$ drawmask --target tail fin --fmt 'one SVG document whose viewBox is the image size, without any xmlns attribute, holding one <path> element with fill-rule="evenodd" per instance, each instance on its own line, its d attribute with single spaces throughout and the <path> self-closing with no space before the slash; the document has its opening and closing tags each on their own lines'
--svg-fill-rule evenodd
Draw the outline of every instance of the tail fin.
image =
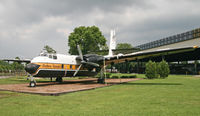
<svg viewBox="0 0 200 116">
<path fill-rule="evenodd" d="M 108 56 L 113 56 L 113 51 L 111 50 L 116 49 L 116 41 L 115 30 L 111 30 L 110 33 L 110 41 L 109 52 Z"/>
</svg>

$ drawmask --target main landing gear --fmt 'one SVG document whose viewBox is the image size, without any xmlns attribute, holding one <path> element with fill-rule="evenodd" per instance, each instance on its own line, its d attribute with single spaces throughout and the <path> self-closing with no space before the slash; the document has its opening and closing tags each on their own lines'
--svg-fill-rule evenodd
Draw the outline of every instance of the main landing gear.
<svg viewBox="0 0 200 116">
<path fill-rule="evenodd" d="M 100 78 L 98 78 L 97 83 L 104 84 L 105 84 L 105 78 L 104 69 L 102 67 L 100 74 Z"/>
<path fill-rule="evenodd" d="M 105 78 L 98 78 L 97 83 L 104 84 L 105 84 Z"/>
<path fill-rule="evenodd" d="M 61 82 L 59 83 L 63 82 L 63 81 L 62 77 L 57 77 L 56 80 L 56 82 Z"/>
</svg>

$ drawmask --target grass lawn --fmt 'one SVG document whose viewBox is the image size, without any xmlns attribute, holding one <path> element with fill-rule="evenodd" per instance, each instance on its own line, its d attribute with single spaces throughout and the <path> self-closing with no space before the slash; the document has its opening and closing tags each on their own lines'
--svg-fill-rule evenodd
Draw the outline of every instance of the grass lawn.
<svg viewBox="0 0 200 116">
<path fill-rule="evenodd" d="M 43 115 L 52 116 L 56 115 L 61 116 L 74 116 L 72 115 L 78 116 L 82 115 L 91 116 L 133 116 L 137 115 L 141 116 L 145 115 L 150 116 L 177 116 L 175 115 L 184 116 L 196 116 L 200 115 L 200 78 L 188 76 L 180 76 L 172 75 L 166 79 L 157 79 L 151 80 L 145 79 L 124 84 L 111 86 L 110 87 L 100 88 L 93 90 L 71 93 L 59 96 L 45 96 L 26 94 L 11 92 L 4 91 L 0 91 L 0 115 L 3 116 L 10 116 L 8 115 L 21 116 L 26 115 L 30 116 Z M 10 83 L 19 82 L 16 80 L 4 79 L 0 79 L 0 85 L 4 82 Z M 139 77 L 144 77 L 144 75 L 136 75 Z"/>
</svg>

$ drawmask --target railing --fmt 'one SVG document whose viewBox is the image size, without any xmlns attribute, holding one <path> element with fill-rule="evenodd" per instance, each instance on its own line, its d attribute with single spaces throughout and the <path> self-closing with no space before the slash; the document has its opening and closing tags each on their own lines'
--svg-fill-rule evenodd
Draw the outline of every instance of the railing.
<svg viewBox="0 0 200 116">
<path fill-rule="evenodd" d="M 27 72 L 23 70 L 19 71 L 15 71 L 9 70 L 11 71 L 0 71 L 0 76 L 26 76 L 27 74 Z"/>
<path fill-rule="evenodd" d="M 142 50 L 149 49 L 162 46 L 171 44 L 180 42 L 188 40 L 195 39 L 200 37 L 200 28 L 198 28 L 190 31 L 175 35 L 164 38 L 159 40 L 153 41 L 149 43 L 144 44 L 137 46 L 136 47 L 136 48 L 140 48 Z"/>
</svg>

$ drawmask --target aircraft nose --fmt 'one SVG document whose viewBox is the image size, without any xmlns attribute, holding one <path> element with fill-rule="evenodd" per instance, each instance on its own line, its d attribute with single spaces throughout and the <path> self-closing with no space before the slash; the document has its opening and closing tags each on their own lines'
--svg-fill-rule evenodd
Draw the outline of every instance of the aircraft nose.
<svg viewBox="0 0 200 116">
<path fill-rule="evenodd" d="M 36 72 L 40 65 L 35 64 L 31 63 L 29 64 L 27 64 L 25 68 L 26 72 L 27 72 L 31 74 L 35 73 Z"/>
</svg>

